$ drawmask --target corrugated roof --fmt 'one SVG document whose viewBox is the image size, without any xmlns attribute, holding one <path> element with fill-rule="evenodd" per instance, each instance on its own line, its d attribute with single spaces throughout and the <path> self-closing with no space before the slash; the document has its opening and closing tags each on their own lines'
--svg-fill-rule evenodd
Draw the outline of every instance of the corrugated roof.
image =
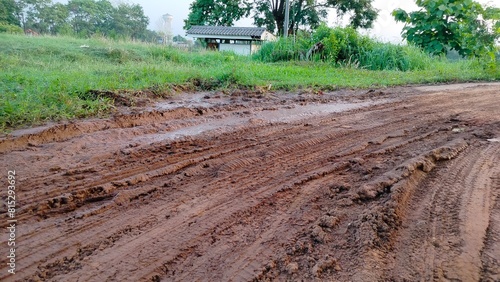
<svg viewBox="0 0 500 282">
<path fill-rule="evenodd" d="M 194 35 L 210 35 L 217 36 L 215 35 L 228 36 L 244 36 L 259 37 L 263 35 L 266 29 L 262 27 L 236 27 L 214 26 L 192 26 L 187 32 L 187 34 Z"/>
</svg>

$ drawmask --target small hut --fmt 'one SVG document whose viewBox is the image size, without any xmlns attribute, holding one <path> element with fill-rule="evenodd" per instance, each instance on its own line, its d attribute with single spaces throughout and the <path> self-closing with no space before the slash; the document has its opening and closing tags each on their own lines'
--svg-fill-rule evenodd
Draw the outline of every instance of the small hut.
<svg viewBox="0 0 500 282">
<path fill-rule="evenodd" d="M 193 26 L 187 31 L 187 35 L 196 39 L 201 39 L 205 41 L 208 49 L 223 51 L 232 51 L 237 54 L 246 55 L 252 54 L 259 50 L 262 44 L 266 41 L 272 41 L 277 38 L 264 28 L 256 27 L 236 27 L 214 26 Z"/>
</svg>

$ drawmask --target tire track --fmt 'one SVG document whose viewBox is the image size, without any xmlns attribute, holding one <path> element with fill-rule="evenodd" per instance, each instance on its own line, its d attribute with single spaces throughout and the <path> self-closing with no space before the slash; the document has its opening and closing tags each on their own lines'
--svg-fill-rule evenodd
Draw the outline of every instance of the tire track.
<svg viewBox="0 0 500 282">
<path fill-rule="evenodd" d="M 482 274 L 482 265 L 480 253 L 483 248 L 486 232 L 493 207 L 493 186 L 490 177 L 498 173 L 498 167 L 494 165 L 499 162 L 500 146 L 496 145 L 491 145 L 487 147 L 483 145 L 469 150 L 464 154 L 450 163 L 450 165 L 431 174 L 430 178 L 422 183 L 419 187 L 418 195 L 411 205 L 416 208 L 408 216 L 407 222 L 417 222 L 400 231 L 401 235 L 395 246 L 397 255 L 393 271 L 405 274 L 397 278 L 391 275 L 389 279 L 400 281 L 401 279 L 435 281 L 447 280 L 472 281 L 479 281 Z"/>
<path fill-rule="evenodd" d="M 306 115 L 297 121 L 277 123 L 249 122 L 226 132 L 212 131 L 178 140 L 136 144 L 127 141 L 169 128 L 160 117 L 150 125 L 138 125 L 131 130 L 106 129 L 84 136 L 44 143 L 32 150 L 7 152 L 0 156 L 0 161 L 13 160 L 12 164 L 21 164 L 25 158 L 33 161 L 29 177 L 24 177 L 19 193 L 22 205 L 19 217 L 26 226 L 19 231 L 19 276 L 5 276 L 5 263 L 0 268 L 0 280 L 91 281 L 301 280 L 354 281 L 359 278 L 425 280 L 455 279 L 452 273 L 473 279 L 493 279 L 499 264 L 496 260 L 497 201 L 498 145 L 484 141 L 500 132 L 498 88 L 490 87 L 472 92 L 462 91 L 397 96 L 389 103 L 328 115 Z M 79 141 L 119 135 L 120 141 L 105 150 L 104 142 L 94 146 L 87 144 L 88 151 L 70 152 L 81 147 Z M 455 152 L 445 149 L 451 140 L 463 140 L 472 145 L 451 161 L 446 157 Z M 266 102 L 260 101 L 244 108 L 250 112 L 263 110 Z M 211 117 L 229 118 L 228 109 L 216 109 Z M 188 124 L 213 120 L 194 114 Z M 66 154 L 60 163 L 49 155 L 60 151 Z M 470 256 L 474 258 L 472 266 L 461 267 Z M 426 267 L 430 268 L 428 273 L 418 273 Z"/>
<path fill-rule="evenodd" d="M 500 184 L 500 173 L 498 173 L 490 178 L 492 182 L 493 206 L 484 242 L 484 247 L 481 253 L 482 269 L 481 281 L 500 281 L 500 259 L 499 261 L 500 248 L 499 244 L 500 238 L 500 202 L 499 198 Z"/>
</svg>

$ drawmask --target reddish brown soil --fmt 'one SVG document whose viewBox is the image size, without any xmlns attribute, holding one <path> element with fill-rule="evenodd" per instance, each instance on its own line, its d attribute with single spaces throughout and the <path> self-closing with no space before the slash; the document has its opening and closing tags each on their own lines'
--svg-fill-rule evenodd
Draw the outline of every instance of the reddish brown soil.
<svg viewBox="0 0 500 282">
<path fill-rule="evenodd" d="M 88 120 L 19 131 L 0 139 L 0 167 L 5 181 L 8 170 L 16 170 L 17 227 L 16 232 L 16 275 L 7 273 L 7 235 L 2 235 L 1 246 L 0 281 L 311 281 L 500 281 L 500 84 L 405 88 L 325 93 L 224 94 L 212 93 L 181 95 L 149 108 L 131 108 L 107 120 Z M 8 217 L 3 207 L 0 214 L 1 229 L 6 230 Z M 2 200 L 6 200 L 7 184 L 3 180 Z"/>
</svg>

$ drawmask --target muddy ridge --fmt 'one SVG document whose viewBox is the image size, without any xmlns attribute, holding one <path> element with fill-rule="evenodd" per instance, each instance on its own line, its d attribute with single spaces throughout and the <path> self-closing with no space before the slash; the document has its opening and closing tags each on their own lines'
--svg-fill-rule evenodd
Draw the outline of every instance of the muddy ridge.
<svg viewBox="0 0 500 282">
<path fill-rule="evenodd" d="M 111 118 L 68 122 L 14 132 L 0 138 L 0 165 L 6 177 L 9 170 L 16 172 L 16 274 L 8 273 L 6 236 L 1 242 L 0 281 L 435 281 L 500 281 L 500 206 L 498 197 L 500 189 L 500 84 L 479 84 L 396 88 L 318 93 L 266 93 L 256 94 L 211 92 L 179 95 L 143 105 L 129 105 Z M 0 227 L 9 227 L 10 213 L 0 209 Z M 8 199 L 5 188 L 1 193 L 3 202 Z"/>
</svg>

